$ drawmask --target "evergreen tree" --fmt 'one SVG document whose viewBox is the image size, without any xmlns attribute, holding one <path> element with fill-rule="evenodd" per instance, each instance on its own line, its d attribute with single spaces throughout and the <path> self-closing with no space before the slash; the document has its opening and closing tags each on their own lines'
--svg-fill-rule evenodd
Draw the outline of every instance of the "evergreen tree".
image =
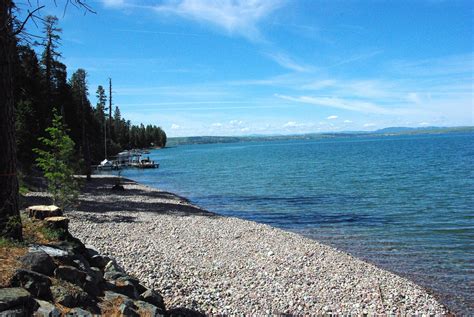
<svg viewBox="0 0 474 317">
<path fill-rule="evenodd" d="M 74 177 L 74 170 L 72 166 L 74 159 L 74 142 L 67 134 L 67 130 L 63 124 L 61 116 L 55 113 L 53 117 L 52 126 L 46 129 L 49 138 L 43 137 L 39 139 L 46 149 L 33 149 L 38 155 L 37 164 L 43 171 L 45 176 L 48 181 L 48 190 L 52 195 L 54 204 L 63 208 L 68 206 L 77 198 L 78 192 L 78 183 Z"/>
<path fill-rule="evenodd" d="M 86 174 L 88 181 L 91 177 L 91 158 L 90 153 L 89 130 L 90 124 L 87 120 L 91 117 L 90 115 L 91 109 L 90 104 L 87 98 L 88 93 L 88 89 L 86 81 L 86 77 L 87 75 L 85 69 L 78 69 L 72 76 L 70 81 L 71 83 L 71 90 L 73 95 L 74 101 L 79 109 L 81 126 L 81 135 L 82 153 L 85 165 L 84 173 Z"/>
<path fill-rule="evenodd" d="M 46 16 L 43 23 L 44 40 L 41 44 L 44 48 L 41 59 L 41 63 L 43 74 L 43 79 L 45 90 L 45 99 L 44 108 L 42 112 L 43 114 L 47 114 L 51 112 L 51 107 L 56 104 L 53 95 L 56 91 L 55 89 L 58 85 L 58 80 L 55 79 L 62 73 L 60 69 L 62 64 L 57 61 L 62 56 L 58 51 L 60 43 L 60 34 L 63 30 L 57 26 L 59 20 L 54 16 Z M 42 124 L 43 129 L 46 125 L 50 118 L 47 116 Z"/>
</svg>

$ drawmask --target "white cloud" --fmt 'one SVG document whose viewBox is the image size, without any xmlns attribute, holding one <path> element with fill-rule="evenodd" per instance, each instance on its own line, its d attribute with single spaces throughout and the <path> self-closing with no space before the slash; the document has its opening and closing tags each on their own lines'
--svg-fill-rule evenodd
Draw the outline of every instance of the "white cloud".
<svg viewBox="0 0 474 317">
<path fill-rule="evenodd" d="M 244 122 L 241 120 L 232 120 L 228 122 L 230 123 L 229 124 L 232 126 L 241 126 Z"/>
<path fill-rule="evenodd" d="M 364 127 L 373 127 L 377 125 L 373 123 L 372 123 L 367 123 L 362 126 Z"/>
<path fill-rule="evenodd" d="M 171 126 L 171 129 L 176 130 L 176 129 L 180 129 L 181 128 L 178 124 L 174 124 L 174 122 Z"/>
<path fill-rule="evenodd" d="M 167 3 L 155 6 L 154 8 L 156 12 L 164 14 L 171 14 L 180 16 L 184 18 L 213 25 L 225 30 L 228 34 L 237 34 L 252 40 L 257 40 L 261 37 L 257 25 L 260 21 L 283 5 L 283 1 L 279 0 L 274 0 L 270 1 L 264 0 L 254 0 L 250 1 L 244 0 L 221 0 L 217 1 L 205 0 L 180 0 L 178 1 L 168 1 Z"/>
<path fill-rule="evenodd" d="M 214 123 L 210 125 L 215 128 L 219 128 L 223 126 L 222 123 Z"/>
<path fill-rule="evenodd" d="M 418 125 L 423 126 L 427 126 L 431 123 L 425 122 L 421 122 L 419 123 L 418 124 Z"/>
<path fill-rule="evenodd" d="M 107 7 L 121 7 L 125 5 L 125 1 L 123 0 L 102 0 L 102 3 Z"/>
<path fill-rule="evenodd" d="M 328 116 L 327 119 L 329 120 L 333 120 L 338 118 L 338 116 L 334 115 L 330 115 L 332 116 Z"/>
<path fill-rule="evenodd" d="M 357 99 L 343 99 L 335 97 L 323 97 L 301 96 L 295 97 L 277 94 L 275 94 L 276 97 L 287 100 L 292 101 L 321 106 L 349 110 L 359 112 L 379 114 L 395 115 L 410 114 L 417 113 L 417 111 L 413 109 L 401 108 L 385 108 L 381 107 L 374 103 L 368 101 L 364 101 Z"/>
<path fill-rule="evenodd" d="M 251 130 L 247 127 L 243 128 L 239 131 L 243 132 L 247 132 Z"/>
<path fill-rule="evenodd" d="M 266 53 L 265 55 L 269 57 L 274 61 L 281 66 L 290 70 L 296 71 L 299 72 L 307 72 L 311 70 L 311 67 L 297 63 L 291 58 L 285 54 L 281 53 Z"/>
<path fill-rule="evenodd" d="M 347 123 L 351 123 L 354 121 L 349 120 L 345 120 L 342 122 Z"/>
</svg>

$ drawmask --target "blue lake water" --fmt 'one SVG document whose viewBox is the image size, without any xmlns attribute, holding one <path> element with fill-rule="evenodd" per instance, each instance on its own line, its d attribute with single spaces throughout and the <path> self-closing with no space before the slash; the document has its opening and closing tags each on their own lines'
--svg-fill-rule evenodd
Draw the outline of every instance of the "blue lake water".
<svg viewBox="0 0 474 317">
<path fill-rule="evenodd" d="M 370 138 L 346 138 L 300 141 L 257 142 L 182 146 L 152 152 L 149 157 L 160 162 L 160 168 L 153 170 L 123 170 L 122 175 L 148 185 L 183 195 L 199 206 L 217 213 L 252 220 L 299 233 L 331 245 L 411 279 L 440 295 L 442 301 L 455 311 L 464 314 L 474 314 L 474 133 L 461 134 L 429 135 Z"/>
</svg>

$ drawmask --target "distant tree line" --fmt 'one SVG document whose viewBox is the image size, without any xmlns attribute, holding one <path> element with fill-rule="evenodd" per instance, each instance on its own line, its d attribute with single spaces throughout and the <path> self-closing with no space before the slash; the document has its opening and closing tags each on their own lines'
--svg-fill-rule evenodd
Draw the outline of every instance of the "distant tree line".
<svg viewBox="0 0 474 317">
<path fill-rule="evenodd" d="M 87 174 L 91 164 L 96 164 L 105 158 L 106 153 L 109 158 L 124 149 L 155 147 L 165 147 L 167 138 L 166 134 L 161 128 L 153 125 L 132 125 L 130 121 L 122 118 L 119 107 L 111 109 L 112 105 L 103 86 L 98 86 L 96 92 L 97 102 L 94 108 L 89 99 L 89 90 L 87 82 L 87 72 L 83 69 L 77 69 L 68 80 L 66 66 L 60 61 L 61 55 L 59 50 L 61 30 L 58 26 L 58 19 L 52 15 L 44 18 L 42 42 L 35 44 L 40 46 L 41 54 L 37 55 L 30 45 L 17 43 L 16 48 L 17 53 L 14 57 L 14 90 L 17 142 L 17 155 L 22 169 L 28 169 L 33 165 L 36 155 L 31 149 L 42 147 L 37 137 L 45 137 L 45 128 L 50 127 L 53 119 L 53 109 L 57 109 L 69 131 L 69 135 L 75 144 L 76 156 L 80 159 L 82 168 Z"/>
</svg>

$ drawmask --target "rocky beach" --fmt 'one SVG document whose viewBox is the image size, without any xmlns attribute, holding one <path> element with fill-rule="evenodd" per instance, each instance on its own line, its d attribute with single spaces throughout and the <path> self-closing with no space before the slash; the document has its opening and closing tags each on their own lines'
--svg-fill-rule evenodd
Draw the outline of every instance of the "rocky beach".
<svg viewBox="0 0 474 317">
<path fill-rule="evenodd" d="M 188 200 L 173 194 L 148 187 L 126 179 L 121 179 L 124 190 L 110 190 L 118 182 L 116 177 L 94 175 L 92 181 L 86 183 L 77 208 L 66 213 L 70 220 L 70 232 L 85 243 L 93 246 L 103 254 L 113 257 L 128 273 L 137 278 L 146 286 L 156 290 L 163 295 L 167 309 L 181 309 L 188 312 L 211 314 L 253 313 L 258 314 L 401 314 L 445 315 L 448 311 L 431 294 L 413 282 L 355 258 L 348 254 L 304 237 L 265 225 L 234 218 L 216 215 L 191 204 Z"/>
</svg>

